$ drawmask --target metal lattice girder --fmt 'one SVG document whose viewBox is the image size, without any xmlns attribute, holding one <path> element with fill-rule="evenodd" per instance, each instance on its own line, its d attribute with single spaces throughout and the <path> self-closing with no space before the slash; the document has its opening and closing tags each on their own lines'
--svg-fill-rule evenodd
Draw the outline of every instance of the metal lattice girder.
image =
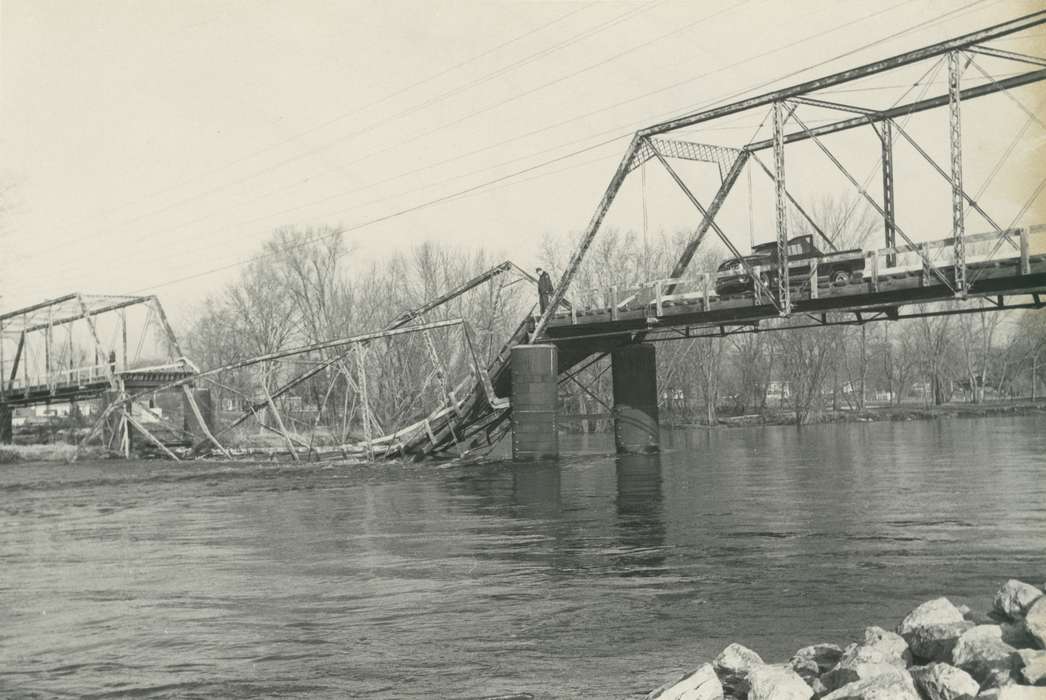
<svg viewBox="0 0 1046 700">
<path fill-rule="evenodd" d="M 960 96 L 962 68 L 959 51 L 953 51 L 948 54 L 949 114 L 952 196 L 952 207 L 954 250 L 954 276 L 957 296 L 965 298 L 967 290 L 966 279 L 966 258 L 963 203 L 964 195 L 962 184 L 962 158 Z"/>
<path fill-rule="evenodd" d="M 628 171 L 630 172 L 655 156 L 654 150 L 666 157 L 695 161 L 713 163 L 719 166 L 721 180 L 741 154 L 740 149 L 669 139 L 650 139 L 644 141 L 639 147 L 629 164 Z"/>
<path fill-rule="evenodd" d="M 779 101 L 774 103 L 773 108 L 775 205 L 778 261 L 778 306 L 783 317 L 791 314 L 791 308 L 789 281 L 788 250 L 788 225 L 785 183 L 784 125 L 787 118 L 785 114 L 785 104 Z"/>
<path fill-rule="evenodd" d="M 879 133 L 881 141 L 882 151 L 881 160 L 882 164 L 884 240 L 886 248 L 891 248 L 896 245 L 895 222 L 895 213 L 892 134 L 892 121 L 888 120 L 883 123 Z M 896 255 L 889 255 L 887 259 L 887 266 L 892 267 L 896 265 Z"/>
<path fill-rule="evenodd" d="M 635 157 L 646 139 L 757 108 L 771 106 L 776 102 L 813 93 L 944 55 L 954 50 L 969 47 L 1041 25 L 1046 22 L 1046 10 L 1041 10 L 993 26 L 887 58 L 718 107 L 684 115 L 636 131 L 618 165 L 556 287 L 549 305 L 539 319 L 530 335 L 531 341 L 541 336 L 556 308 L 571 284 L 607 213 L 631 168 Z M 860 115 L 799 133 L 788 134 L 784 140 L 786 144 L 820 135 L 866 126 L 870 121 L 876 121 L 934 108 L 948 103 L 948 95 L 899 106 L 871 115 Z M 1005 88 L 1028 84 L 1046 79 L 1046 70 L 1037 70 L 990 84 L 972 87 L 962 91 L 962 100 L 993 93 Z M 772 140 L 749 144 L 746 148 L 751 151 L 774 147 Z"/>
</svg>

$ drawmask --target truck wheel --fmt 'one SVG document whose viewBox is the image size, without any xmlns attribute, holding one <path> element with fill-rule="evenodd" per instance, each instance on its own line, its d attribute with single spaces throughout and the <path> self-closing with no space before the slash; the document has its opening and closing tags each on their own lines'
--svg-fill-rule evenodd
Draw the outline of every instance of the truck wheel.
<svg viewBox="0 0 1046 700">
<path fill-rule="evenodd" d="M 848 272 L 843 270 L 838 270 L 833 272 L 830 279 L 833 285 L 843 285 L 849 282 L 850 276 Z"/>
</svg>

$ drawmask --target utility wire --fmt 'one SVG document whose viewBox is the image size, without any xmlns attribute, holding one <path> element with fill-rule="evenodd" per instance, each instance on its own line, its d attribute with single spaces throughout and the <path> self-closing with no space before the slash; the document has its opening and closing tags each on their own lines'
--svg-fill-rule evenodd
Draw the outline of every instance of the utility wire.
<svg viewBox="0 0 1046 700">
<path fill-rule="evenodd" d="M 221 172 L 311 134 L 384 103 L 477 61 L 544 30 L 592 7 L 592 5 L 583 5 L 578 8 L 567 12 L 554 19 L 460 62 L 393 91 L 373 101 L 348 111 L 342 112 L 330 118 L 278 141 L 252 151 L 212 169 L 203 172 L 119 205 L 110 210 L 107 215 L 135 205 L 139 203 Z"/>
<path fill-rule="evenodd" d="M 457 90 L 451 90 L 439 99 L 435 98 L 397 113 L 389 117 L 384 117 L 319 145 L 285 158 L 273 164 L 253 171 L 239 178 L 188 196 L 121 221 L 120 226 L 130 224 L 242 184 L 286 165 L 325 151 L 334 145 L 367 133 L 410 115 L 449 96 L 468 89 L 487 81 L 491 75 L 505 73 L 504 68 L 471 82 Z M 633 8 L 598 26 L 557 45 L 551 49 L 544 49 L 509 66 L 511 70 L 530 62 L 533 57 L 542 57 L 609 28 L 640 12 L 648 11 L 655 3 L 649 3 L 639 8 Z M 361 110 L 355 110 L 350 114 L 356 114 Z M 293 137 L 280 143 L 295 139 Z"/>
<path fill-rule="evenodd" d="M 769 55 L 780 52 L 851 26 L 855 24 L 881 15 L 903 5 L 910 3 L 914 0 L 903 0 L 896 4 L 880 9 L 856 19 L 848 21 L 830 29 L 817 32 L 784 45 L 718 68 L 681 80 L 669 85 L 617 103 L 514 137 L 502 141 L 496 144 L 476 149 L 466 154 L 461 154 L 433 165 L 415 169 L 411 173 L 464 158 L 519 139 L 529 136 L 630 103 L 664 92 L 722 71 L 731 69 Z M 949 16 L 985 1 L 976 0 L 968 5 L 952 10 L 937 17 L 922 22 L 878 40 L 869 43 L 831 59 L 825 60 L 773 80 L 724 96 L 713 102 L 707 103 L 704 107 L 724 102 L 732 98 L 774 83 L 797 74 L 807 71 L 884 42 L 919 28 L 939 22 Z M 653 119 L 668 115 L 678 114 L 678 108 L 650 117 L 644 117 L 643 120 L 604 131 L 599 135 L 637 124 L 643 125 Z M 308 204 L 330 200 L 335 197 L 328 196 Z M 587 139 L 577 139 L 563 146 L 570 146 Z M 274 214 L 286 213 L 286 210 Z M 423 135 L 431 135 L 431 131 Z M 91 242 L 97 241 L 97 236 Z M 689 109 L 697 108 L 692 105 Z"/>
<path fill-rule="evenodd" d="M 721 98 L 708 104 L 710 106 L 774 83 L 791 76 L 808 71 L 870 47 L 889 41 L 904 34 L 942 22 L 949 17 L 958 13 L 964 13 L 985 0 L 976 1 L 898 31 L 832 58 L 821 61 L 783 76 Z M 594 149 L 616 140 L 615 138 L 570 153 L 472 187 L 450 194 L 353 226 L 350 230 L 355 230 L 382 222 L 417 210 L 453 199 L 464 194 L 479 190 L 486 186 L 512 178 L 520 174 L 536 170 L 547 165 Z M 856 22 L 880 14 L 887 10 L 881 10 L 864 17 L 815 34 L 770 51 L 740 61 L 732 65 L 748 62 L 762 56 L 792 47 L 799 43 L 831 33 Z M 222 266 L 189 276 L 161 283 L 149 288 L 154 288 L 192 279 L 248 263 L 259 258 L 255 256 L 229 265 Z M 671 87 L 653 91 L 660 92 Z M 677 110 L 672 110 L 670 114 L 676 114 Z"/>
</svg>

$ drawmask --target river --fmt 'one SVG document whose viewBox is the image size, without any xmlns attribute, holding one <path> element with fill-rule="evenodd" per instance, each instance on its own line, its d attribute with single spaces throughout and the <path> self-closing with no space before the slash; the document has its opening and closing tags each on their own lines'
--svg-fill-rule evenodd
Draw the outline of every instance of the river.
<svg viewBox="0 0 1046 700">
<path fill-rule="evenodd" d="M 891 627 L 916 603 L 943 594 L 981 608 L 1010 575 L 1040 585 L 1046 576 L 1046 417 L 1030 417 L 665 432 L 662 456 L 615 457 L 610 436 L 563 436 L 559 463 L 377 466 L 131 462 L 0 465 L 0 697 L 481 697 L 515 692 L 546 698 L 621 698 L 647 690 L 711 657 L 730 641 L 745 643 L 770 660 L 785 660 L 798 646 L 821 641 L 847 642 L 871 623 Z"/>
</svg>

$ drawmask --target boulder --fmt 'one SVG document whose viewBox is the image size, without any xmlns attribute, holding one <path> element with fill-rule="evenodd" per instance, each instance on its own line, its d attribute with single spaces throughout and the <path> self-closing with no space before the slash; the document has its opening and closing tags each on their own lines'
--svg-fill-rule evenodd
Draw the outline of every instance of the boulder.
<svg viewBox="0 0 1046 700">
<path fill-rule="evenodd" d="M 789 668 L 777 665 L 763 665 L 754 667 L 749 674 L 750 689 L 748 695 L 748 700 L 808 700 L 813 696 L 813 691 L 802 678 Z"/>
<path fill-rule="evenodd" d="M 1038 647 L 1042 649 L 1046 649 L 1046 597 L 1041 597 L 1029 606 L 1026 612 L 1024 620 L 1024 627 L 1030 637 L 1034 639 Z"/>
<path fill-rule="evenodd" d="M 757 653 L 737 643 L 732 643 L 723 650 L 714 660 L 712 665 L 722 685 L 725 692 L 742 697 L 747 693 L 749 688 L 748 675 L 754 667 L 763 665 L 763 660 Z"/>
<path fill-rule="evenodd" d="M 904 662 L 900 658 L 886 655 L 878 648 L 855 644 L 851 644 L 846 648 L 835 667 L 820 677 L 827 690 L 833 691 L 860 680 L 870 679 L 879 676 L 891 676 L 907 678 Z"/>
<path fill-rule="evenodd" d="M 964 618 L 962 612 L 946 598 L 942 597 L 922 603 L 908 614 L 899 625 L 896 631 L 903 637 L 919 627 L 935 624 L 944 624 L 962 622 Z"/>
<path fill-rule="evenodd" d="M 993 603 L 993 610 L 998 613 L 1012 620 L 1023 618 L 1032 603 L 1044 594 L 1041 590 L 1031 585 L 1015 579 L 1009 579 L 996 593 Z"/>
<path fill-rule="evenodd" d="M 948 662 L 952 661 L 952 650 L 958 638 L 967 630 L 975 626 L 973 622 L 965 621 L 940 624 L 929 624 L 914 628 L 905 637 L 914 656 L 927 661 Z"/>
<path fill-rule="evenodd" d="M 882 652 L 885 656 L 894 657 L 902 661 L 907 665 L 912 661 L 912 655 L 909 649 L 909 645 L 901 635 L 886 630 L 876 626 L 872 626 L 865 629 L 863 646 L 877 649 Z"/>
<path fill-rule="evenodd" d="M 860 679 L 833 691 L 827 695 L 823 696 L 822 700 L 921 700 L 910 677 L 905 671 L 898 675 L 883 675 Z"/>
<path fill-rule="evenodd" d="M 794 657 L 788 662 L 788 667 L 808 683 L 813 679 L 818 678 L 822 672 L 817 663 L 813 659 L 798 658 Z"/>
<path fill-rule="evenodd" d="M 1014 648 L 1002 640 L 1002 627 L 996 625 L 978 625 L 966 631 L 958 638 L 952 651 L 953 664 L 970 674 L 984 686 L 991 678 L 998 678 L 999 673 L 1010 673 L 1019 664 L 1019 659 Z"/>
<path fill-rule="evenodd" d="M 790 663 L 795 667 L 808 667 L 807 664 L 811 663 L 815 664 L 818 670 L 816 675 L 820 675 L 834 667 L 841 658 L 843 651 L 838 645 L 825 643 L 812 645 L 799 649 L 792 658 Z"/>
<path fill-rule="evenodd" d="M 975 698 L 980 689 L 979 684 L 968 673 L 948 664 L 940 663 L 934 663 L 927 666 L 913 667 L 910 672 L 920 693 L 928 700 L 971 700 Z"/>
<path fill-rule="evenodd" d="M 1004 642 L 1016 648 L 1035 648 L 1037 645 L 1037 641 L 1034 636 L 1030 634 L 1023 620 L 1016 622 L 1012 622 L 1006 621 L 999 624 L 1002 631 L 1002 638 Z"/>
<path fill-rule="evenodd" d="M 1046 686 L 1046 651 L 1027 649 L 1022 649 L 1017 652 L 1022 662 L 1022 666 L 1020 674 L 1024 682 L 1030 685 L 1037 685 Z"/>
<path fill-rule="evenodd" d="M 663 685 L 647 695 L 644 700 L 709 700 L 722 700 L 724 696 L 722 686 L 712 666 L 706 663 L 695 670 Z"/>
</svg>

